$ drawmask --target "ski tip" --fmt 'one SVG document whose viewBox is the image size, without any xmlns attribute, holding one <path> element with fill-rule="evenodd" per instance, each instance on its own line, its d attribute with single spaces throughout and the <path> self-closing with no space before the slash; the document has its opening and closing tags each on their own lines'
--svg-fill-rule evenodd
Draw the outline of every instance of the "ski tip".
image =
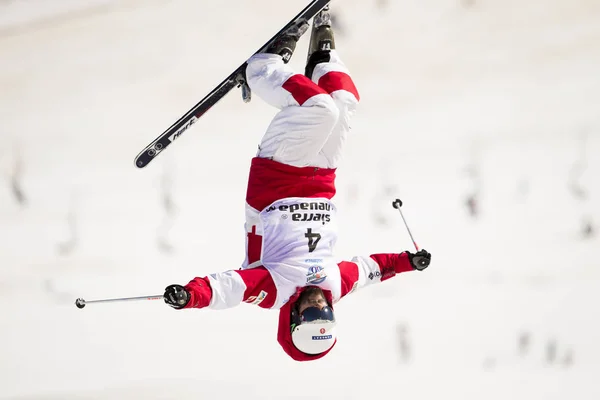
<svg viewBox="0 0 600 400">
<path fill-rule="evenodd" d="M 138 158 L 137 157 L 134 161 L 134 165 L 139 169 L 141 169 L 147 166 L 148 164 L 147 162 L 143 162 L 145 161 Z"/>
</svg>

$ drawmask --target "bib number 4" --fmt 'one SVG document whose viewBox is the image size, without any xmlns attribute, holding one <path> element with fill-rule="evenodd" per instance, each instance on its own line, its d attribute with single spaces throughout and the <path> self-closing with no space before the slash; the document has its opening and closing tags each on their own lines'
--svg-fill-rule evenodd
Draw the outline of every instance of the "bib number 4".
<svg viewBox="0 0 600 400">
<path fill-rule="evenodd" d="M 308 239 L 308 243 L 309 253 L 314 251 L 315 250 L 318 243 L 322 236 L 318 233 L 314 233 L 312 232 L 312 228 L 308 228 L 304 236 Z"/>
</svg>

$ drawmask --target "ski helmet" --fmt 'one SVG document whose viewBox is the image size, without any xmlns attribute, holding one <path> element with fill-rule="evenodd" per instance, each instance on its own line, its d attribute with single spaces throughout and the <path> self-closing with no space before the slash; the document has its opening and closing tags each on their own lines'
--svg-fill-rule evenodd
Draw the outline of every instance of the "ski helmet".
<svg viewBox="0 0 600 400">
<path fill-rule="evenodd" d="M 292 341 L 295 347 L 304 353 L 313 355 L 322 353 L 330 349 L 334 345 L 336 340 L 335 324 L 335 317 L 331 307 L 326 306 L 322 308 L 316 307 L 309 307 L 299 313 L 295 310 L 292 311 L 292 322 L 291 331 Z"/>
</svg>

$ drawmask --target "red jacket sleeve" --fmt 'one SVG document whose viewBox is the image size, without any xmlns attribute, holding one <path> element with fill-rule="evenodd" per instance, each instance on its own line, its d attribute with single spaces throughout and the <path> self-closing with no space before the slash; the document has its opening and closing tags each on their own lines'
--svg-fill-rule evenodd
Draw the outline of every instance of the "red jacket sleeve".
<svg viewBox="0 0 600 400">
<path fill-rule="evenodd" d="M 270 308 L 274 305 L 277 293 L 275 285 L 269 272 L 261 266 L 252 269 L 234 270 L 211 274 L 203 278 L 198 277 L 189 282 L 185 287 L 190 294 L 190 300 L 185 308 L 200 308 L 209 307 L 215 309 L 222 309 L 234 307 L 243 302 L 254 304 L 264 308 Z"/>
<path fill-rule="evenodd" d="M 359 288 L 390 279 L 400 273 L 414 270 L 406 252 L 398 254 L 394 253 L 373 254 L 368 257 L 355 257 L 350 261 L 345 261 L 338 264 L 340 269 L 341 281 L 341 297 L 343 297 Z"/>
</svg>

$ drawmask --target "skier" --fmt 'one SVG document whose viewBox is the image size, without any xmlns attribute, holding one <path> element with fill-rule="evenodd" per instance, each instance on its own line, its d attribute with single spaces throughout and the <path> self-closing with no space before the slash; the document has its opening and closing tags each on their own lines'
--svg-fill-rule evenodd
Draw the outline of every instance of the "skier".
<svg viewBox="0 0 600 400">
<path fill-rule="evenodd" d="M 306 21 L 289 29 L 264 52 L 248 59 L 245 78 L 251 90 L 268 103 L 280 109 L 268 128 L 251 163 L 246 198 L 246 258 L 241 269 L 222 272 L 195 278 L 185 286 L 171 285 L 165 289 L 164 301 L 175 309 L 196 308 L 226 309 L 244 302 L 279 311 L 278 342 L 289 356 L 298 361 L 316 360 L 327 354 L 336 342 L 334 303 L 358 288 L 386 280 L 401 272 L 426 269 L 432 256 L 424 249 L 415 253 L 373 254 L 338 263 L 333 256 L 336 239 L 336 209 L 331 200 L 335 193 L 335 173 L 349 129 L 349 122 L 359 100 L 359 95 L 346 67 L 336 51 L 328 6 L 314 17 L 305 75 L 295 73 L 287 64 L 294 51 L 298 40 L 309 28 Z"/>
</svg>

